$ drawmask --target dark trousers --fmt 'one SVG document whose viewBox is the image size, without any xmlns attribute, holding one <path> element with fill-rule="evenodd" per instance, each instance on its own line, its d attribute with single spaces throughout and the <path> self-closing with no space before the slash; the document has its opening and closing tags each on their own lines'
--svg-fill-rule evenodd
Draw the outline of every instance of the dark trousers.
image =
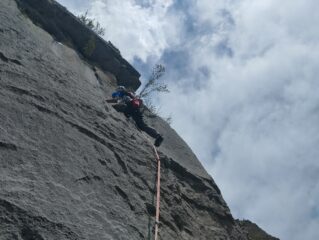
<svg viewBox="0 0 319 240">
<path fill-rule="evenodd" d="M 133 112 L 131 115 L 139 129 L 145 132 L 150 136 L 154 138 L 157 138 L 159 135 L 159 133 L 153 128 L 147 125 L 144 120 L 142 113 L 139 111 L 135 111 L 137 112 Z"/>
<path fill-rule="evenodd" d="M 143 115 L 140 110 L 141 109 L 135 109 L 130 106 L 129 106 L 122 104 L 117 104 L 113 106 L 117 111 L 122 112 L 124 113 L 126 117 L 132 117 L 136 124 L 139 129 L 145 132 L 150 136 L 154 138 L 157 138 L 160 134 L 153 128 L 147 125 L 144 120 Z"/>
</svg>

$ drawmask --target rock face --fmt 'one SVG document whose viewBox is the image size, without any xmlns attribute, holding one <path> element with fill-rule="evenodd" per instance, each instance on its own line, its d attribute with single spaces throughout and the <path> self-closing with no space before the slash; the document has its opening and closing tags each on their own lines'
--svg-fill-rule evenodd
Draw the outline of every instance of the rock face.
<svg viewBox="0 0 319 240">
<path fill-rule="evenodd" d="M 72 48 L 61 43 L 57 37 L 44 26 L 47 21 L 75 41 L 66 27 L 61 30 L 59 20 L 62 15 L 68 19 L 75 18 L 62 7 L 51 0 L 0 0 L 0 183 L 0 240 L 62 240 L 71 239 L 110 240 L 129 240 L 153 239 L 156 165 L 149 139 L 135 127 L 133 123 L 104 102 L 119 81 L 124 81 L 124 76 L 133 76 L 129 86 L 136 88 L 139 84 L 136 72 L 112 50 L 103 52 L 104 56 L 109 62 L 103 66 L 103 58 L 95 60 L 80 53 L 81 43 L 77 43 Z M 212 239 L 253 240 L 242 225 L 234 220 L 217 186 L 182 139 L 162 119 L 151 119 L 152 122 L 166 138 L 159 150 L 162 162 L 161 214 L 160 239 L 176 239 L 180 240 L 197 239 L 201 240 Z M 55 7 L 55 13 L 59 18 L 52 18 L 45 9 L 37 9 L 50 4 Z M 30 15 L 30 11 L 41 14 L 41 24 Z M 111 59 L 122 62 L 117 70 L 113 69 Z M 103 41 L 98 47 L 108 49 L 109 45 Z M 40 2 L 45 5 L 31 5 Z"/>
<path fill-rule="evenodd" d="M 111 42 L 106 43 L 105 41 L 82 23 L 74 16 L 68 12 L 65 8 L 55 1 L 41 0 L 17 0 L 16 2 L 23 13 L 27 15 L 30 19 L 49 33 L 54 36 L 55 40 L 63 43 L 74 48 L 88 60 L 93 63 L 98 65 L 104 70 L 114 74 L 119 85 L 124 85 L 135 90 L 141 85 L 139 79 L 140 75 L 126 60 L 121 57 L 120 52 Z"/>
<path fill-rule="evenodd" d="M 277 238 L 273 237 L 269 235 L 264 231 L 257 226 L 257 225 L 253 223 L 248 220 L 240 220 L 242 221 L 236 220 L 238 222 L 242 229 L 243 229 L 246 231 L 248 238 L 248 239 L 261 240 L 280 240 Z"/>
</svg>

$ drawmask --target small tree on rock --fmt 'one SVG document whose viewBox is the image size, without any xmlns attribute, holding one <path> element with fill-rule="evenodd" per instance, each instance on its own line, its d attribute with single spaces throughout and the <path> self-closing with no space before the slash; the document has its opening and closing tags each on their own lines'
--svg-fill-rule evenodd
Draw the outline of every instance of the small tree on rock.
<svg viewBox="0 0 319 240">
<path fill-rule="evenodd" d="M 152 100 L 154 96 L 154 94 L 159 93 L 165 93 L 169 92 L 168 86 L 162 81 L 160 81 L 160 79 L 165 73 L 165 69 L 164 65 L 160 64 L 156 64 L 153 68 L 152 72 L 144 87 L 142 89 L 139 94 L 140 97 L 144 99 L 144 104 L 150 112 L 150 117 L 154 117 L 159 115 L 159 110 L 158 106 L 155 105 Z M 171 117 L 169 117 L 168 119 L 167 117 L 167 122 L 171 123 Z"/>
<path fill-rule="evenodd" d="M 153 93 L 158 92 L 169 92 L 167 85 L 159 80 L 164 74 L 165 72 L 165 68 L 164 66 L 160 64 L 156 64 L 153 68 L 151 75 L 147 81 L 147 82 L 140 92 L 139 94 L 141 98 L 146 98 L 150 97 Z"/>
<path fill-rule="evenodd" d="M 99 22 L 95 21 L 95 19 L 92 19 L 88 17 L 88 11 L 87 11 L 83 14 L 78 16 L 78 19 L 83 23 L 89 28 L 99 35 L 102 36 L 104 36 L 105 32 L 105 28 L 102 27 Z"/>
</svg>

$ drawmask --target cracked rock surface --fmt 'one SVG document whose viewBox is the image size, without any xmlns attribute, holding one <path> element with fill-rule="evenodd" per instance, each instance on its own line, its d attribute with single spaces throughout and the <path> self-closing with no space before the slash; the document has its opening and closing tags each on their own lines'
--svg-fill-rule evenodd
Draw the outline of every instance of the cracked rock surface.
<svg viewBox="0 0 319 240">
<path fill-rule="evenodd" d="M 0 0 L 0 7 L 0 240 L 78 240 L 82 239 L 97 240 L 128 240 L 153 239 L 156 165 L 149 138 L 137 130 L 133 122 L 127 119 L 104 101 L 114 89 L 116 79 L 114 75 L 89 64 L 74 50 L 54 40 L 52 36 L 31 21 L 17 6 L 14 0 Z M 182 139 L 161 119 L 150 120 L 166 138 L 159 150 L 162 162 L 161 213 L 160 222 L 160 239 L 237 240 L 249 240 L 247 232 L 232 216 L 217 186 Z"/>
</svg>

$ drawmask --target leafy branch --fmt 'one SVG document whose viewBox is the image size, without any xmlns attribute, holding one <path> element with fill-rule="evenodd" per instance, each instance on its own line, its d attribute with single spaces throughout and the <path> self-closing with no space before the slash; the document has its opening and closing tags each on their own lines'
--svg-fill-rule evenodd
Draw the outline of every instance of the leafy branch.
<svg viewBox="0 0 319 240">
<path fill-rule="evenodd" d="M 158 106 L 155 105 L 152 100 L 155 93 L 165 93 L 169 92 L 168 86 L 164 82 L 160 81 L 160 79 L 165 73 L 165 69 L 164 65 L 158 64 L 156 64 L 153 68 L 150 76 L 147 82 L 140 92 L 139 96 L 144 99 L 144 104 L 147 108 L 148 110 L 147 112 L 149 117 L 155 117 L 160 115 L 159 112 L 160 112 Z M 163 117 L 163 118 L 167 123 L 171 124 L 172 120 L 171 116 L 167 117 L 167 118 Z"/>
<path fill-rule="evenodd" d="M 159 81 L 159 79 L 163 76 L 165 72 L 165 68 L 164 66 L 160 64 L 156 64 L 153 68 L 152 73 L 147 82 L 139 94 L 141 98 L 144 98 L 149 97 L 155 92 L 169 92 L 167 85 L 167 84 L 164 83 Z"/>
</svg>

